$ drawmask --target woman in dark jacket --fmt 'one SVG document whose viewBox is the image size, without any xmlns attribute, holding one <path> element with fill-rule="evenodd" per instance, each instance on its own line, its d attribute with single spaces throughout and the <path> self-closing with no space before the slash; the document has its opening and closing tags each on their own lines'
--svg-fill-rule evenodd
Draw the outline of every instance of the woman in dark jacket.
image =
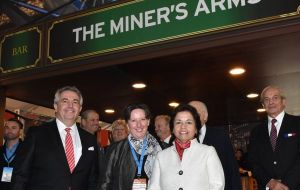
<svg viewBox="0 0 300 190">
<path fill-rule="evenodd" d="M 153 136 L 149 134 L 148 129 L 151 115 L 148 107 L 144 104 L 131 104 L 124 109 L 124 117 L 127 123 L 129 130 L 129 134 L 127 138 L 117 143 L 113 144 L 108 148 L 106 158 L 106 169 L 100 184 L 99 190 L 130 190 L 139 188 L 140 189 L 146 189 L 147 182 L 151 175 L 152 169 L 156 155 L 161 149 L 157 141 Z"/>
</svg>

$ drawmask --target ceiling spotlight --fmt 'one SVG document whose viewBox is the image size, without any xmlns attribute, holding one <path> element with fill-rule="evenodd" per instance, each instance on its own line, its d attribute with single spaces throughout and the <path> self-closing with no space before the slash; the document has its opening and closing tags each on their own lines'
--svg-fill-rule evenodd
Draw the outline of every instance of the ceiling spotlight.
<svg viewBox="0 0 300 190">
<path fill-rule="evenodd" d="M 141 89 L 146 87 L 146 84 L 142 83 L 136 83 L 131 86 L 136 89 Z"/>
<path fill-rule="evenodd" d="M 109 114 L 113 114 L 115 111 L 112 109 L 107 109 L 106 108 L 105 113 Z"/>
<path fill-rule="evenodd" d="M 257 93 L 249 93 L 248 95 L 247 93 L 247 98 L 251 98 L 249 99 L 255 98 L 259 96 Z"/>
<path fill-rule="evenodd" d="M 170 107 L 174 107 L 174 108 L 178 106 L 180 104 L 176 102 L 170 102 L 169 105 Z"/>
<path fill-rule="evenodd" d="M 229 71 L 230 74 L 233 75 L 240 75 L 244 73 L 245 73 L 245 69 L 240 67 L 236 67 L 238 68 L 234 68 Z"/>
<path fill-rule="evenodd" d="M 256 112 L 261 112 L 259 113 L 264 112 L 267 111 L 263 108 L 260 108 L 256 110 L 258 111 Z"/>
</svg>

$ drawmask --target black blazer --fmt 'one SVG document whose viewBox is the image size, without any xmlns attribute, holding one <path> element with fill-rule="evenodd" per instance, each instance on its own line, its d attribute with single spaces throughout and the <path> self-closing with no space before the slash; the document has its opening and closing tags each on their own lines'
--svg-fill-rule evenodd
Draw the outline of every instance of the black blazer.
<svg viewBox="0 0 300 190">
<path fill-rule="evenodd" d="M 4 167 L 8 167 L 8 164 L 4 157 L 5 147 L 6 146 L 1 146 L 0 149 L 0 178 L 2 177 L 3 169 Z M 9 163 L 9 167 L 10 167 L 14 168 L 15 166 L 15 162 L 17 161 L 15 161 L 18 154 L 18 152 L 20 149 L 22 142 L 23 141 L 19 140 L 19 143 L 16 150 L 16 154 L 14 159 Z M 10 190 L 11 188 L 11 182 L 0 182 L 0 189 L 3 190 Z"/>
<path fill-rule="evenodd" d="M 32 127 L 28 130 L 27 135 L 23 143 L 22 150 L 21 148 L 16 161 L 15 176 L 13 179 L 13 190 L 69 190 L 70 187 L 73 190 L 87 190 L 96 188 L 96 182 L 97 178 L 96 174 L 97 170 L 97 145 L 95 137 L 77 126 L 82 146 L 82 154 L 72 174 L 70 172 L 65 153 L 58 129 L 55 121 L 42 126 L 36 127 Z"/>
<path fill-rule="evenodd" d="M 248 151 L 249 160 L 254 177 L 256 178 L 260 189 L 265 189 L 267 183 L 272 179 L 278 179 L 282 180 L 282 183 L 288 186 L 290 190 L 300 190 L 300 118 L 297 116 L 293 116 L 285 113 L 278 136 L 276 145 L 275 152 L 273 152 L 270 141 L 268 129 L 268 123 L 267 119 L 260 125 L 253 129 L 250 138 L 249 153 Z"/>
<path fill-rule="evenodd" d="M 225 190 L 242 190 L 241 182 L 239 173 L 238 169 L 238 165 L 234 155 L 234 152 L 229 136 L 223 128 L 210 127 L 206 127 L 206 131 L 203 143 L 204 144 L 212 146 L 215 148 L 222 164 L 223 170 L 224 170 L 225 180 Z"/>
<path fill-rule="evenodd" d="M 133 183 L 136 173 L 137 167 L 131 152 L 130 146 L 127 138 L 123 140 L 112 144 L 107 149 L 105 162 L 106 168 L 104 173 L 102 177 L 102 180 L 99 185 L 99 190 L 132 190 Z"/>
</svg>

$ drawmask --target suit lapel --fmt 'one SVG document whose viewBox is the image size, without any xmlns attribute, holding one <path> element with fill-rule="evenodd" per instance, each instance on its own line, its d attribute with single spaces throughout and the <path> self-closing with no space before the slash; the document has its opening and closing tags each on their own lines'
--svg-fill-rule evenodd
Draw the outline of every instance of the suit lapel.
<svg viewBox="0 0 300 190">
<path fill-rule="evenodd" d="M 80 157 L 78 162 L 75 167 L 74 172 L 75 172 L 81 168 L 81 166 L 83 166 L 85 165 L 81 163 L 84 163 L 85 158 L 88 153 L 87 150 L 88 152 L 87 142 L 86 144 L 87 140 L 85 138 L 83 133 L 79 127 L 77 127 L 77 128 L 79 135 L 81 143 L 82 148 L 82 152 L 81 157 Z M 96 151 L 95 149 L 94 151 Z"/>
<path fill-rule="evenodd" d="M 206 145 L 210 145 L 209 138 L 210 140 L 211 131 L 211 129 L 210 131 L 206 125 L 206 130 L 204 138 L 202 143 Z"/>
<path fill-rule="evenodd" d="M 284 137 L 285 139 L 284 135 L 289 133 L 291 132 L 290 129 L 291 124 L 290 121 L 288 114 L 285 114 L 284 118 L 283 118 L 282 122 L 278 136 L 277 140 L 276 151 L 278 148 L 278 151 L 284 142 Z"/>
<path fill-rule="evenodd" d="M 261 146 L 264 146 L 265 152 L 266 150 L 266 155 L 272 155 L 274 154 L 270 140 L 270 138 L 268 128 L 268 119 L 267 119 L 263 122 L 262 129 L 261 140 L 262 142 Z"/>
</svg>

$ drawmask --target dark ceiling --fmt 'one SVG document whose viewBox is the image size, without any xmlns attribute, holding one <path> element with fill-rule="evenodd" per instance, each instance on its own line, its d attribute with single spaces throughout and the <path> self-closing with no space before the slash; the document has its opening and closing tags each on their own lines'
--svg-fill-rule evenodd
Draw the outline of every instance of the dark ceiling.
<svg viewBox="0 0 300 190">
<path fill-rule="evenodd" d="M 27 80 L 5 85 L 7 97 L 52 108 L 54 94 L 56 89 L 65 85 L 75 85 L 82 91 L 84 98 L 84 109 L 98 109 L 102 121 L 110 122 L 122 116 L 122 109 L 128 104 L 134 102 L 145 102 L 150 108 L 154 116 L 158 114 L 169 114 L 172 110 L 168 105 L 169 101 L 187 102 L 193 100 L 201 100 L 207 104 L 209 111 L 209 123 L 213 125 L 219 125 L 238 124 L 255 121 L 261 118 L 262 114 L 257 113 L 256 109 L 261 107 L 258 99 L 247 99 L 246 94 L 250 92 L 260 92 L 265 86 L 270 84 L 277 85 L 283 88 L 288 99 L 288 112 L 295 114 L 300 114 L 300 25 L 296 25 L 267 30 L 269 34 L 265 37 L 257 31 L 249 35 L 245 31 L 243 35 L 235 34 L 233 39 L 239 39 L 231 42 L 227 37 L 227 42 L 221 43 L 220 37 L 212 41 L 211 47 L 204 48 L 201 44 L 197 42 L 200 48 L 195 48 L 180 52 L 180 49 L 169 54 L 144 58 L 134 61 L 128 61 L 123 64 L 116 64 L 112 66 L 94 68 L 89 70 L 67 74 L 31 80 Z M 229 69 L 235 66 L 243 66 L 246 70 L 245 74 L 234 78 L 228 74 Z M 131 87 L 132 83 L 140 81 L 146 83 L 148 88 L 140 90 L 135 90 Z M 112 116 L 103 112 L 107 108 L 113 108 L 116 112 Z M 100 57 L 97 62 L 101 63 Z"/>
</svg>

